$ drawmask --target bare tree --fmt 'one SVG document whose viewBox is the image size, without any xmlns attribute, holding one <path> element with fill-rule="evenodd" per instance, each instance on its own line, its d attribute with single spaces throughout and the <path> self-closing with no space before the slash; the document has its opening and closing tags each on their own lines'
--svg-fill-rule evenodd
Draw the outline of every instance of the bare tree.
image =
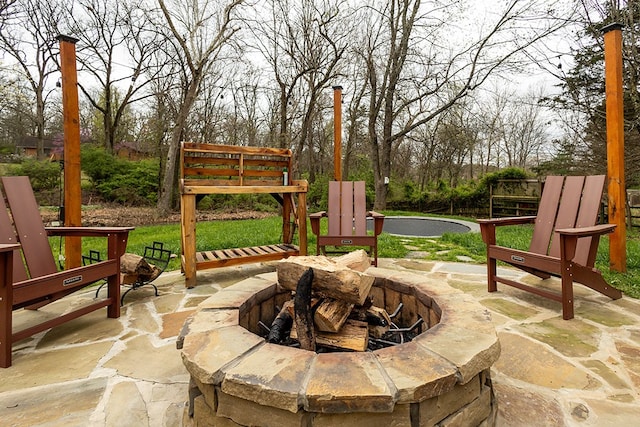
<svg viewBox="0 0 640 427">
<path fill-rule="evenodd" d="M 192 0 L 186 1 L 168 0 L 158 0 L 164 23 L 168 28 L 179 53 L 185 64 L 183 85 L 185 89 L 172 127 L 167 156 L 158 204 L 158 215 L 165 215 L 170 211 L 173 195 L 179 145 L 182 137 L 182 133 L 192 107 L 199 93 L 203 78 L 208 74 L 234 34 L 239 30 L 234 24 L 237 10 L 243 2 L 242 0 L 231 0 L 223 4 L 213 0 Z"/>
<path fill-rule="evenodd" d="M 249 25 L 253 31 L 258 49 L 269 64 L 278 88 L 280 115 L 279 147 L 293 148 L 300 162 L 303 151 L 307 150 L 307 166 L 312 176 L 314 172 L 314 155 L 310 138 L 314 123 L 314 118 L 319 117 L 321 105 L 319 101 L 323 90 L 329 87 L 332 80 L 337 76 L 339 63 L 346 49 L 348 31 L 340 14 L 342 9 L 346 9 L 346 0 L 305 0 L 301 1 L 271 0 L 265 5 L 269 19 L 256 19 L 255 25 Z M 299 106 L 298 112 L 300 116 L 299 133 L 296 138 L 292 138 L 292 123 L 294 115 L 289 110 Z"/>
<path fill-rule="evenodd" d="M 524 168 L 537 165 L 541 151 L 548 142 L 547 131 L 547 121 L 543 118 L 542 107 L 536 102 L 541 96 L 534 93 L 519 95 L 511 94 L 509 107 L 504 117 L 502 135 L 504 135 L 503 148 L 508 161 L 506 166 Z"/>
<path fill-rule="evenodd" d="M 367 95 L 366 75 L 360 64 L 356 61 L 349 61 L 346 66 L 346 76 L 347 82 L 346 89 L 352 92 L 343 92 L 344 118 L 346 138 L 343 150 L 343 174 L 348 180 L 357 155 L 365 156 L 368 151 L 366 142 L 366 133 L 367 131 L 365 118 L 366 116 L 365 111 Z"/>
<path fill-rule="evenodd" d="M 10 77 L 4 73 L 0 77 L 0 99 L 2 99 L 2 103 L 0 103 L 0 140 L 2 144 L 8 146 L 15 145 L 33 130 L 32 116 L 32 101 L 33 95 L 32 91 L 18 80 Z"/>
<path fill-rule="evenodd" d="M 35 112 L 30 115 L 37 140 L 37 150 L 39 159 L 44 157 L 44 144 L 46 124 L 45 110 L 47 97 L 51 92 L 47 87 L 48 76 L 58 71 L 54 60 L 57 31 L 55 17 L 59 15 L 60 5 L 54 0 L 50 1 L 36 0 L 16 0 L 1 6 L 3 17 L 3 27 L 0 33 L 0 42 L 2 49 L 8 53 L 17 63 L 16 71 L 28 84 L 35 97 Z"/>
<path fill-rule="evenodd" d="M 127 113 L 135 103 L 151 95 L 146 89 L 150 83 L 160 72 L 153 59 L 159 46 L 156 32 L 149 30 L 150 22 L 143 10 L 136 6 L 134 2 L 112 2 L 108 0 L 77 0 L 77 2 L 69 5 L 66 14 L 69 19 L 68 25 L 70 32 L 79 38 L 78 49 L 79 74 L 89 76 L 81 80 L 79 87 L 100 116 L 101 138 L 108 152 L 113 152 L 115 146 L 125 135 L 122 125 Z M 93 89 L 96 84 L 97 90 Z"/>
<path fill-rule="evenodd" d="M 554 33 L 566 23 L 567 11 L 552 7 L 544 1 L 509 1 L 500 12 L 488 14 L 477 38 L 469 42 L 450 35 L 459 29 L 451 26 L 453 15 L 464 2 L 453 1 L 448 4 L 434 1 L 424 3 L 419 0 L 395 0 L 382 2 L 364 9 L 367 41 L 361 52 L 362 61 L 367 70 L 370 89 L 369 112 L 369 137 L 376 192 L 375 209 L 386 208 L 387 183 L 391 173 L 391 156 L 394 145 L 398 144 L 410 133 L 433 120 L 486 81 L 490 75 L 518 64 L 518 60 L 531 62 L 532 48 L 537 42 Z"/>
<path fill-rule="evenodd" d="M 472 154 L 479 137 L 479 128 L 476 122 L 476 116 L 468 107 L 466 100 L 463 100 L 450 108 L 441 115 L 441 120 L 438 121 L 438 137 L 439 141 L 436 153 L 440 155 L 439 161 L 441 169 L 441 173 L 447 177 L 451 187 L 458 186 L 458 180 L 464 176 L 463 171 L 466 165 L 472 166 L 473 158 Z"/>
<path fill-rule="evenodd" d="M 0 31 L 4 31 L 6 21 L 12 14 L 16 13 L 14 6 L 17 2 L 17 0 L 0 0 Z"/>
</svg>

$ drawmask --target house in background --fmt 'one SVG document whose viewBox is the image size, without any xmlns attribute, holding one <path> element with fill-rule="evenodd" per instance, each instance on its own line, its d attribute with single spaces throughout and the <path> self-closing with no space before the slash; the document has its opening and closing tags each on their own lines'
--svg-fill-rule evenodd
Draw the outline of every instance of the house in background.
<svg viewBox="0 0 640 427">
<path fill-rule="evenodd" d="M 117 144 L 115 148 L 116 155 L 120 158 L 134 161 L 153 157 L 155 151 L 151 148 L 142 146 L 141 144 L 134 142 L 124 141 Z"/>
<path fill-rule="evenodd" d="M 16 145 L 16 154 L 26 157 L 37 158 L 38 138 L 33 136 L 25 136 L 19 140 Z M 57 144 L 55 139 L 46 138 L 43 140 L 45 157 L 55 160 L 60 160 L 62 157 L 62 147 Z"/>
</svg>

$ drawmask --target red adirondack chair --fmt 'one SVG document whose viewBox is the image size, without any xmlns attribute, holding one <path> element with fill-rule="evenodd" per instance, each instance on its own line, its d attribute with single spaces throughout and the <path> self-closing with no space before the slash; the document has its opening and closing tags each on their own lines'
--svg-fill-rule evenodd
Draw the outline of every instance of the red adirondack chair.
<svg viewBox="0 0 640 427">
<path fill-rule="evenodd" d="M 312 231 L 317 237 L 317 254 L 327 254 L 327 246 L 341 247 L 350 246 L 360 246 L 369 247 L 369 254 L 373 259 L 372 264 L 377 266 L 378 254 L 377 237 L 382 231 L 384 219 L 384 215 L 366 209 L 365 181 L 331 181 L 329 183 L 327 211 L 318 212 L 310 215 L 310 219 Z M 328 221 L 328 233 L 320 236 L 320 219 L 326 217 Z M 367 218 L 372 218 L 374 223 L 372 233 L 368 233 L 366 224 Z M 344 253 L 346 251 L 338 249 L 334 252 Z"/>
<path fill-rule="evenodd" d="M 55 227 L 45 229 L 39 211 L 28 177 L 1 177 L 11 216 L 0 192 L 0 244 L 20 244 L 20 249 L 14 249 L 11 281 L 7 274 L 0 275 L 0 313 L 3 323 L 0 327 L 0 367 L 7 367 L 11 365 L 11 355 L 12 343 L 106 306 L 109 318 L 116 318 L 120 316 L 120 258 L 125 252 L 128 234 L 132 227 Z M 12 311 L 22 308 L 36 309 L 70 294 L 101 279 L 108 279 L 108 294 L 106 298 L 98 299 L 57 317 L 17 332 L 12 332 Z M 104 237 L 108 239 L 107 260 L 89 265 L 58 272 L 47 236 Z"/>
<path fill-rule="evenodd" d="M 594 266 L 600 236 L 611 232 L 615 229 L 615 224 L 596 224 L 605 181 L 605 176 L 550 176 L 546 178 L 538 210 L 537 216 L 479 220 L 483 240 L 487 246 L 488 292 L 497 291 L 497 281 L 562 303 L 563 318 L 567 320 L 574 317 L 574 309 L 573 282 L 576 281 L 613 299 L 621 299 L 621 292 L 607 284 L 598 270 Z M 561 288 L 559 293 L 546 290 L 498 276 L 496 272 L 496 263 L 499 260 L 544 279 L 552 276 L 561 277 Z M 495 230 L 497 226 L 535 223 L 529 251 L 517 250 L 497 245 Z"/>
</svg>

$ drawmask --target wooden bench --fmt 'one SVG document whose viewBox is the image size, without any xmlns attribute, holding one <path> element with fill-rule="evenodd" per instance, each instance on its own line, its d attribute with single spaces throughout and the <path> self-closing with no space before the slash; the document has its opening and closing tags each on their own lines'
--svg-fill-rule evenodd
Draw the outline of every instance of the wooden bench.
<svg viewBox="0 0 640 427">
<path fill-rule="evenodd" d="M 306 180 L 289 180 L 288 174 L 292 166 L 292 150 L 275 148 L 234 146 L 184 142 L 181 146 L 181 169 L 180 174 L 181 218 L 182 268 L 185 275 L 185 286 L 192 287 L 196 284 L 196 270 L 255 262 L 276 260 L 295 255 L 306 255 L 307 243 L 306 216 L 306 196 L 308 185 Z M 271 194 L 282 207 L 282 242 L 264 246 L 204 251 L 196 252 L 196 198 L 209 194 Z M 299 237 L 299 247 L 293 244 L 293 237 L 297 226 Z"/>
</svg>

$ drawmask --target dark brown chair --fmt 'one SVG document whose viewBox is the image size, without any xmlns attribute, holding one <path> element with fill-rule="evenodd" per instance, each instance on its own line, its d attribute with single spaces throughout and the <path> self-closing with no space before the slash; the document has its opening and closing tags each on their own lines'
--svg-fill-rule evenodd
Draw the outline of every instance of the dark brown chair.
<svg viewBox="0 0 640 427">
<path fill-rule="evenodd" d="M 378 253 L 377 238 L 382 231 L 384 219 L 384 215 L 366 209 L 365 181 L 331 181 L 329 183 L 327 211 L 318 212 L 310 215 L 310 219 L 312 231 L 317 237 L 317 254 L 327 254 L 326 246 L 333 246 L 337 248 L 348 246 L 362 246 L 369 247 L 369 254 L 373 259 L 372 265 L 377 266 Z M 320 236 L 320 219 L 325 217 L 328 219 L 328 233 Z M 367 218 L 373 218 L 373 233 L 367 232 Z M 345 251 L 336 250 L 343 254 Z"/>
<path fill-rule="evenodd" d="M 576 281 L 613 299 L 621 299 L 621 292 L 607 284 L 598 270 L 594 266 L 600 236 L 611 232 L 615 229 L 615 224 L 596 224 L 605 181 L 605 176 L 550 176 L 546 178 L 537 216 L 479 220 L 483 240 L 487 246 L 488 292 L 497 291 L 497 281 L 562 303 L 563 318 L 567 320 L 574 317 L 573 297 L 573 282 Z M 561 277 L 561 288 L 559 293 L 550 291 L 498 276 L 495 263 L 499 260 L 544 279 L 552 276 Z M 528 252 L 497 245 L 495 231 L 498 226 L 522 224 L 535 223 L 531 242 Z"/>
<path fill-rule="evenodd" d="M 3 323 L 0 327 L 0 367 L 7 367 L 11 365 L 11 355 L 12 343 L 106 306 L 108 318 L 116 318 L 120 316 L 120 257 L 125 251 L 129 232 L 133 227 L 61 227 L 45 228 L 28 177 L 1 177 L 11 216 L 0 192 L 0 244 L 21 244 L 21 249 L 14 250 L 13 259 L 13 283 L 6 283 L 8 279 L 4 276 L 5 283 L 0 286 L 0 294 Z M 80 307 L 74 307 L 72 311 L 17 332 L 12 331 L 12 311 L 22 308 L 36 309 L 66 296 L 101 279 L 106 279 L 108 283 L 108 293 L 106 298 L 94 300 Z M 108 239 L 107 260 L 86 266 L 71 269 L 59 272 L 48 241 L 48 236 L 103 237 Z"/>
</svg>

